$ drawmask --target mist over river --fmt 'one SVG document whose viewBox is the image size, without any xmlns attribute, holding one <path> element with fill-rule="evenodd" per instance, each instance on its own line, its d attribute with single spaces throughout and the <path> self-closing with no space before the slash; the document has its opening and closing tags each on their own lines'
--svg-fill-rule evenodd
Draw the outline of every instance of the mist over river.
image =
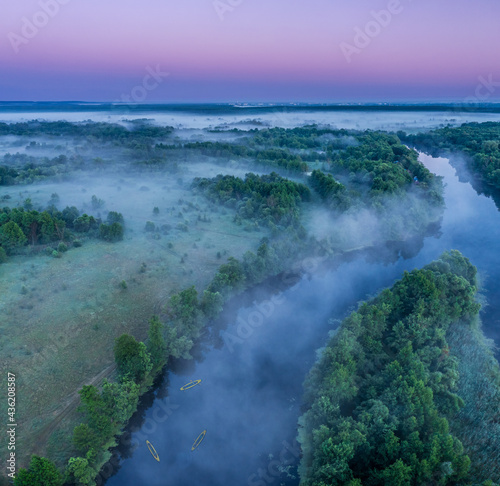
<svg viewBox="0 0 500 486">
<path fill-rule="evenodd" d="M 492 199 L 477 194 L 468 182 L 461 182 L 449 160 L 420 154 L 420 159 L 431 171 L 444 178 L 446 208 L 439 232 L 398 248 L 354 252 L 328 264 L 303 261 L 304 274 L 296 283 L 288 276 L 272 280 L 234 299 L 227 305 L 220 322 L 208 331 L 205 342 L 199 346 L 197 360 L 177 362 L 158 388 L 143 400 L 143 406 L 132 420 L 113 461 L 115 474 L 106 481 L 107 486 L 138 485 L 200 485 L 209 486 L 232 485 L 298 484 L 296 469 L 299 459 L 299 450 L 295 441 L 304 379 L 317 357 L 317 350 L 327 342 L 329 332 L 339 324 L 330 318 L 341 319 L 356 307 L 357 303 L 392 285 L 405 271 L 428 264 L 446 250 L 458 249 L 478 267 L 483 287 L 481 291 L 489 301 L 481 313 L 485 335 L 500 344 L 499 305 L 500 259 L 498 248 L 500 233 L 500 214 Z M 195 439 L 206 429 L 206 434 L 199 447 L 191 451 Z M 202 380 L 200 384 L 183 391 L 179 389 L 192 380 Z M 161 461 L 155 461 L 146 441 L 154 446 Z M 100 476 L 107 478 L 111 469 L 109 464 Z"/>
</svg>

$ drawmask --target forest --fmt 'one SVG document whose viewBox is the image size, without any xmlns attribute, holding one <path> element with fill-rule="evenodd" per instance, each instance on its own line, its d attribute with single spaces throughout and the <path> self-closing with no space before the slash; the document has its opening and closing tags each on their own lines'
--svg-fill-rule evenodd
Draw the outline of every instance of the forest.
<svg viewBox="0 0 500 486">
<path fill-rule="evenodd" d="M 471 448 L 470 435 L 480 440 L 474 424 L 463 420 L 460 411 L 476 403 L 477 398 L 461 377 L 460 348 L 465 345 L 453 338 L 460 328 L 470 329 L 475 326 L 480 306 L 475 299 L 477 288 L 476 268 L 457 251 L 450 251 L 420 270 L 405 273 L 402 279 L 370 301 L 362 304 L 340 324 L 307 378 L 305 385 L 306 412 L 301 418 L 299 436 L 303 453 L 300 469 L 303 485 L 402 485 L 411 484 L 468 485 L 477 484 L 492 485 L 500 479 L 498 448 L 486 454 Z M 498 409 L 485 403 L 476 412 L 497 432 Z M 488 347 L 482 351 L 491 358 L 490 372 L 496 377 L 498 394 L 499 366 Z M 483 436 L 493 433 L 492 428 L 480 431 Z"/>
</svg>

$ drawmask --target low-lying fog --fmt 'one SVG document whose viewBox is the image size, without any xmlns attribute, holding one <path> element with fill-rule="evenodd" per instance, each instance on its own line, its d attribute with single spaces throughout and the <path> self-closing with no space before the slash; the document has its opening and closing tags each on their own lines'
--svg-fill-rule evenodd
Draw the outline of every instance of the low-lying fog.
<svg viewBox="0 0 500 486">
<path fill-rule="evenodd" d="M 81 122 L 89 119 L 95 122 L 124 123 L 128 120 L 134 120 L 147 118 L 162 126 L 172 126 L 179 129 L 200 129 L 221 127 L 225 129 L 238 128 L 243 130 L 247 129 L 262 128 L 267 126 L 290 128 L 311 124 L 327 125 L 333 128 L 385 130 L 390 131 L 403 130 L 413 132 L 448 125 L 458 125 L 468 122 L 500 121 L 500 114 L 486 113 L 454 112 L 394 112 L 372 111 L 362 112 L 346 111 L 324 112 L 302 112 L 286 111 L 286 108 L 277 108 L 276 111 L 257 114 L 248 114 L 243 107 L 240 115 L 220 115 L 206 116 L 193 113 L 143 112 L 126 113 L 92 112 L 46 112 L 0 113 L 0 122 L 23 122 L 35 119 L 50 121 L 66 120 L 72 122 Z"/>
</svg>

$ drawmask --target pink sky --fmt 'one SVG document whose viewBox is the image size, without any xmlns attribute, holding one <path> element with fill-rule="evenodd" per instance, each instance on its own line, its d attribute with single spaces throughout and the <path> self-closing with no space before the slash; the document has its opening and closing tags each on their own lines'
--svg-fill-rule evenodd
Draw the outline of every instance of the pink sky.
<svg viewBox="0 0 500 486">
<path fill-rule="evenodd" d="M 146 0 L 25 0 L 21 2 L 4 2 L 0 30 L 0 100 L 115 100 L 141 84 L 149 66 L 171 74 L 148 93 L 146 101 L 180 101 L 289 100 L 320 101 L 420 99 L 438 98 L 457 99 L 473 95 L 480 76 L 500 81 L 500 65 L 498 61 L 500 2 L 492 0 L 370 0 Z M 354 41 L 356 27 L 364 30 L 369 21 L 375 33 L 366 47 L 356 47 Z M 384 25 L 373 25 L 372 11 L 388 10 L 390 4 L 398 12 Z M 32 38 L 22 39 L 25 20 L 47 24 L 28 34 Z M 42 4 L 55 4 L 58 12 L 44 18 Z M 358 49 L 347 60 L 343 52 L 348 44 Z M 500 99 L 500 87 L 495 87 L 487 100 Z"/>
</svg>

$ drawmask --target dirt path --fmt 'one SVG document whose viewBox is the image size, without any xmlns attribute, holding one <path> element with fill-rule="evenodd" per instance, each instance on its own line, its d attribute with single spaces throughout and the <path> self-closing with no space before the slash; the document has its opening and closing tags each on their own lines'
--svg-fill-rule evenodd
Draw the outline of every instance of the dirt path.
<svg viewBox="0 0 500 486">
<path fill-rule="evenodd" d="M 47 442 L 50 436 L 61 422 L 65 418 L 79 406 L 80 402 L 80 397 L 78 392 L 83 385 L 98 385 L 106 378 L 108 378 L 112 375 L 116 368 L 116 364 L 112 364 L 81 386 L 74 392 L 69 395 L 59 409 L 51 414 L 55 417 L 48 423 L 37 433 L 32 438 L 33 443 L 28 445 L 27 449 L 31 450 L 32 454 L 43 455 L 47 446 Z"/>
</svg>

